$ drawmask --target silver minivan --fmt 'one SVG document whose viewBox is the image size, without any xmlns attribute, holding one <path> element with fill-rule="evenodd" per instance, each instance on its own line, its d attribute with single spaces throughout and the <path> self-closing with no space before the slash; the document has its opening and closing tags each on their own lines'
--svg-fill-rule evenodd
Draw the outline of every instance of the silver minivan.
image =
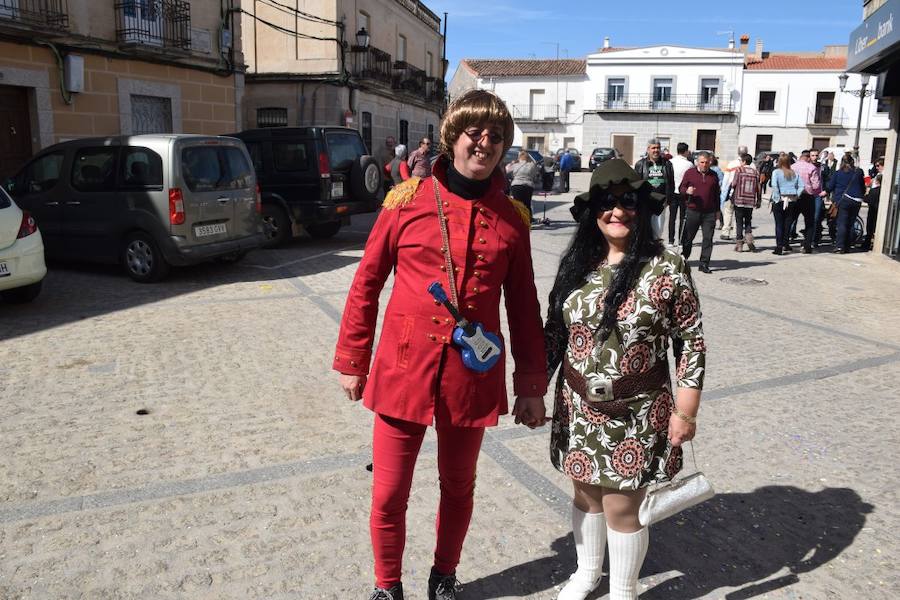
<svg viewBox="0 0 900 600">
<path fill-rule="evenodd" d="M 263 243 L 260 199 L 255 175 L 247 149 L 238 138 L 176 134 L 157 134 L 73 140 L 48 147 L 32 158 L 20 172 L 5 184 L 20 206 L 31 212 L 41 229 L 48 259 L 119 262 L 133 279 L 140 282 L 158 281 L 166 276 L 170 265 L 188 265 L 210 259 L 236 260 Z"/>
</svg>

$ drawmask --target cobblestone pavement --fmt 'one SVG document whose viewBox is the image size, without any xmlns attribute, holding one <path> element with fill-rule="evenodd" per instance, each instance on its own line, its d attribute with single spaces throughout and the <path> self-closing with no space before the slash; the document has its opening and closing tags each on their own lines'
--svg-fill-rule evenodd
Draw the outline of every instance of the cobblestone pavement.
<svg viewBox="0 0 900 600">
<path fill-rule="evenodd" d="M 281 250 L 253 252 L 240 266 L 209 265 L 177 270 L 161 285 L 137 285 L 107 267 L 54 266 L 35 304 L 0 308 L 0 599 L 211 599 L 364 598 L 373 582 L 368 534 L 370 412 L 343 399 L 329 366 L 342 304 L 372 219 L 360 219 L 329 242 L 301 240 Z M 697 274 L 710 350 L 696 449 L 698 463 L 718 488 L 716 498 L 652 528 L 650 551 L 642 573 L 643 599 L 744 598 L 872 599 L 900 597 L 898 517 L 898 390 L 900 386 L 900 264 L 870 254 L 773 256 L 771 216 L 762 209 L 755 214 L 760 252 L 735 254 L 728 243 L 716 243 L 712 275 Z M 467 600 L 498 598 L 552 598 L 575 564 L 568 519 L 571 486 L 548 462 L 548 429 L 532 432 L 505 420 L 487 435 L 479 469 L 475 516 L 459 570 Z M 423 598 L 433 542 L 437 491 L 434 440 L 430 433 L 419 462 L 409 509 L 409 534 L 404 575 L 408 598 Z M 566 210 L 572 194 L 548 197 L 547 214 L 554 224 L 532 231 L 538 289 L 545 303 L 559 256 L 573 230 Z M 574 190 L 586 186 L 587 172 L 572 176 Z"/>
</svg>

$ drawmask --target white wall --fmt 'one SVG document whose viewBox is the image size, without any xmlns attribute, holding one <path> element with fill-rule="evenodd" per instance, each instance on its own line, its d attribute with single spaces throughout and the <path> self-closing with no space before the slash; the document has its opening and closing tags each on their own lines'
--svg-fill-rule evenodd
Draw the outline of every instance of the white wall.
<svg viewBox="0 0 900 600">
<path fill-rule="evenodd" d="M 844 146 L 850 151 L 854 143 L 860 100 L 850 94 L 840 92 L 838 77 L 842 71 L 775 71 L 747 70 L 744 74 L 744 93 L 740 117 L 741 123 L 740 142 L 754 153 L 758 135 L 772 135 L 772 150 L 798 152 L 811 146 L 814 138 L 825 137 L 830 138 L 830 146 Z M 877 113 L 877 101 L 872 95 L 863 100 L 860 143 L 861 166 L 869 166 L 874 138 L 890 138 L 890 112 Z M 832 126 L 813 125 L 817 94 L 821 91 L 835 92 Z M 760 91 L 776 91 L 775 111 L 759 111 Z M 859 90 L 861 86 L 859 75 L 851 73 L 846 86 L 846 90 Z M 876 90 L 877 78 L 871 77 L 868 90 Z"/>
<path fill-rule="evenodd" d="M 742 83 L 743 54 L 723 50 L 710 50 L 672 46 L 655 46 L 645 48 L 597 53 L 587 57 L 587 69 L 588 83 L 585 87 L 584 106 L 589 109 L 597 108 L 596 99 L 598 94 L 607 94 L 607 80 L 611 77 L 626 78 L 626 94 L 652 94 L 654 77 L 671 77 L 673 81 L 673 94 L 699 95 L 701 91 L 701 80 L 705 78 L 719 78 L 721 83 L 719 94 L 730 95 L 735 102 L 740 99 Z"/>
<path fill-rule="evenodd" d="M 491 90 L 503 99 L 509 107 L 513 115 L 527 113 L 532 90 L 542 90 L 544 98 L 539 104 L 559 106 L 560 122 L 532 122 L 522 119 L 516 119 L 516 124 L 514 145 L 524 145 L 525 136 L 544 136 L 546 140 L 545 151 L 553 151 L 563 146 L 563 140 L 567 137 L 575 138 L 572 145 L 582 151 L 582 126 L 585 77 L 581 76 L 563 76 L 558 79 L 554 76 L 529 78 L 519 77 L 510 77 L 478 78 L 478 88 Z M 566 100 L 575 102 L 569 114 L 565 114 Z"/>
</svg>

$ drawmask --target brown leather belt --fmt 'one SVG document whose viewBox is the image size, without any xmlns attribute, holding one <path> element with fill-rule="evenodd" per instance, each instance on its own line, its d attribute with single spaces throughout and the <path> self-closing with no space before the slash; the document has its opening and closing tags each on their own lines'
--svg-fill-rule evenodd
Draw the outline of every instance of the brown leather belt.
<svg viewBox="0 0 900 600">
<path fill-rule="evenodd" d="M 640 394 L 664 388 L 669 382 L 669 376 L 668 365 L 666 361 L 659 361 L 647 371 L 630 375 L 626 375 L 612 381 L 612 400 L 596 402 L 588 400 L 588 380 L 570 364 L 568 360 L 563 360 L 563 374 L 566 382 L 592 409 L 612 417 L 620 417 L 628 414 L 630 410 L 627 400 Z"/>
</svg>

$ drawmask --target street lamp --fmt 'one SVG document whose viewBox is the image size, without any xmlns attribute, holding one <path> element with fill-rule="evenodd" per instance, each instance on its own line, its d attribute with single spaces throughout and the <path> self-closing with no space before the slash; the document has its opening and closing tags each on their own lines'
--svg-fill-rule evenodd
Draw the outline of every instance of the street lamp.
<svg viewBox="0 0 900 600">
<path fill-rule="evenodd" d="M 370 35 L 368 31 L 363 27 L 355 34 L 357 46 L 363 50 L 368 49 L 370 41 Z"/>
<path fill-rule="evenodd" d="M 866 97 L 873 95 L 873 90 L 867 90 L 870 78 L 869 73 L 864 73 L 860 74 L 861 86 L 860 90 L 847 90 L 846 85 L 850 76 L 845 72 L 839 76 L 839 83 L 840 91 L 851 95 L 860 99 L 860 100 L 853 152 L 854 159 L 857 164 L 859 163 L 859 144 L 864 101 Z"/>
</svg>

